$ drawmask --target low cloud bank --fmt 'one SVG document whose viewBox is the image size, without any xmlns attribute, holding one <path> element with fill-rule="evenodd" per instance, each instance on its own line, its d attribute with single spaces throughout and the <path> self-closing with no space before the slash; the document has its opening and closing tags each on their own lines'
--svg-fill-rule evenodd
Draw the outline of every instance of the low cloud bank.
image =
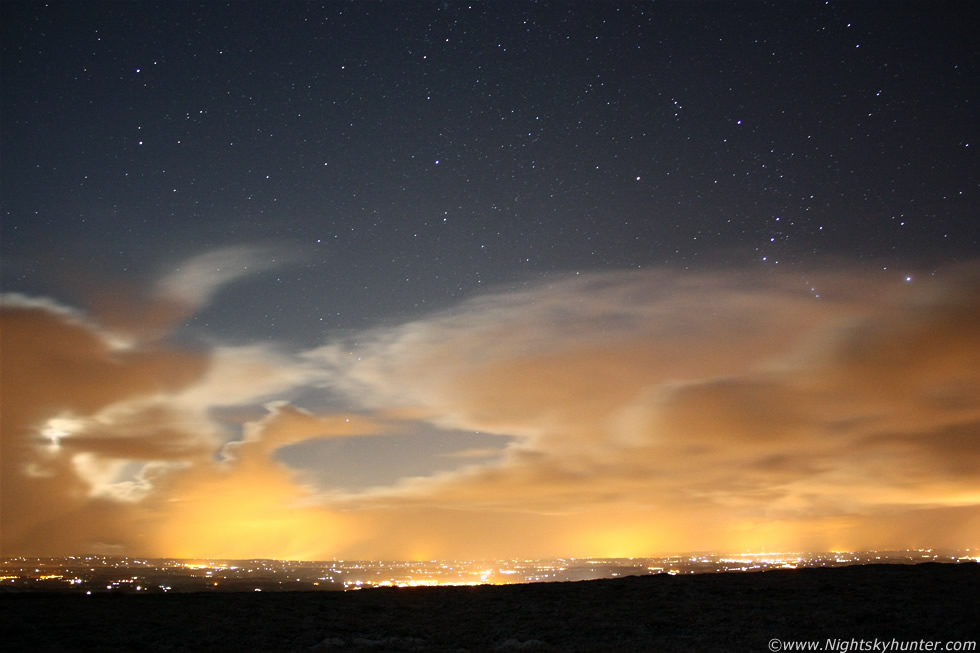
<svg viewBox="0 0 980 653">
<path fill-rule="evenodd" d="M 980 267 L 962 266 L 907 284 L 844 268 L 803 273 L 630 271 L 588 275 L 473 298 L 451 310 L 291 355 L 272 343 L 189 351 L 158 338 L 121 340 L 97 319 L 47 300 L 6 295 L 2 307 L 2 541 L 4 554 L 123 550 L 138 554 L 237 557 L 615 555 L 686 549 L 811 548 L 975 544 L 980 537 L 980 498 L 975 475 L 980 456 Z M 274 457 L 277 449 L 294 443 L 393 432 L 404 422 L 514 437 L 502 455 L 458 455 L 459 467 L 353 493 L 312 482 Z M 226 250 L 191 260 L 147 293 L 149 304 L 179 300 L 189 311 L 205 305 L 223 284 L 239 278 L 246 251 Z M 315 389 L 357 407 L 356 413 L 318 414 L 289 403 L 288 397 Z M 217 419 L 215 410 L 252 407 L 236 425 Z"/>
</svg>

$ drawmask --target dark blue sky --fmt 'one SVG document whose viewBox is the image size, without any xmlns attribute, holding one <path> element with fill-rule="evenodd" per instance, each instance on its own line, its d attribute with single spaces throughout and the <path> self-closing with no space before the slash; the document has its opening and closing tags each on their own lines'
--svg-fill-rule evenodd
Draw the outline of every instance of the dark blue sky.
<svg viewBox="0 0 980 653">
<path fill-rule="evenodd" d="M 3 541 L 5 551 L 117 551 L 226 557 L 638 555 L 662 551 L 975 545 L 980 528 L 974 475 L 980 462 L 979 323 L 980 53 L 975 2 L 405 2 L 3 2 L 0 6 L 0 288 L 3 292 Z"/>
<path fill-rule="evenodd" d="M 261 338 L 266 327 L 310 343 L 331 332 L 446 307 L 490 284 L 519 284 L 555 272 L 729 264 L 791 264 L 836 256 L 927 267 L 977 253 L 977 81 L 976 13 L 968 3 L 728 3 L 175 3 L 5 3 L 3 44 L 3 262 L 5 290 L 61 291 L 80 274 L 140 280 L 213 246 L 273 242 L 299 253 L 296 263 L 227 291 L 204 319 L 235 336 Z M 261 307 L 261 326 L 228 316 Z"/>
</svg>

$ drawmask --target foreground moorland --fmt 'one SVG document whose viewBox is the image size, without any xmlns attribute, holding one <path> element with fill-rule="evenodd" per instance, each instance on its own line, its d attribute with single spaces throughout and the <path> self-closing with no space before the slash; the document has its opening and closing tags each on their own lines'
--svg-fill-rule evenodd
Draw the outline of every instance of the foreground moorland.
<svg viewBox="0 0 980 653">
<path fill-rule="evenodd" d="M 0 624 L 5 650 L 182 650 L 569 651 L 678 651 L 697 650 L 770 651 L 770 640 L 855 640 L 849 650 L 859 650 L 862 641 L 939 641 L 939 651 L 949 641 L 980 640 L 980 564 L 929 564 L 879 565 L 679 576 L 664 575 L 578 582 L 497 586 L 378 589 L 349 592 L 311 592 L 129 595 L 0 594 Z"/>
</svg>

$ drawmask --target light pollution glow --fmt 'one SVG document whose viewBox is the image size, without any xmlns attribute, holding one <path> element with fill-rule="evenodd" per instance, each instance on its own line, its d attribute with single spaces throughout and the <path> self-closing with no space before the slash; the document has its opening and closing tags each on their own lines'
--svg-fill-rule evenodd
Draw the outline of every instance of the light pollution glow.
<svg viewBox="0 0 980 653">
<path fill-rule="evenodd" d="M 516 291 L 494 291 L 406 324 L 370 329 L 307 351 L 289 352 L 276 342 L 182 347 L 167 337 L 183 319 L 215 300 L 215 294 L 258 256 L 255 249 L 234 247 L 190 260 L 140 298 L 84 311 L 42 298 L 6 295 L 2 307 L 2 554 L 58 555 L 86 552 L 189 558 L 406 559 L 648 555 L 666 551 L 810 550 L 976 546 L 980 540 L 980 267 L 947 268 L 907 283 L 887 275 L 830 266 L 806 273 L 629 271 L 561 277 Z M 460 455 L 455 468 L 358 489 L 331 486 L 329 479 L 286 464 L 276 453 L 289 446 L 315 447 L 334 439 L 398 434 L 405 424 L 510 436 L 503 448 Z M 342 399 L 351 409 L 318 413 L 294 400 L 302 391 Z M 214 409 L 264 406 L 231 434 Z"/>
</svg>

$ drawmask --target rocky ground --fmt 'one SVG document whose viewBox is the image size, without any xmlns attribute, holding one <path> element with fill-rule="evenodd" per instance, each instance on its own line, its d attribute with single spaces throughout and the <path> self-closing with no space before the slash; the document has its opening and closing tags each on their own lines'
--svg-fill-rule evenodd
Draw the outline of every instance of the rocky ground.
<svg viewBox="0 0 980 653">
<path fill-rule="evenodd" d="M 940 641 L 939 651 L 947 641 L 980 640 L 980 564 L 928 564 L 912 566 L 882 565 L 685 576 L 650 576 L 585 582 L 449 588 L 380 589 L 355 592 L 116 595 L 0 594 L 0 638 L 6 650 L 164 651 L 169 650 L 324 651 L 769 651 L 771 640 L 855 640 Z M 860 650 L 858 641 L 849 650 Z"/>
</svg>

